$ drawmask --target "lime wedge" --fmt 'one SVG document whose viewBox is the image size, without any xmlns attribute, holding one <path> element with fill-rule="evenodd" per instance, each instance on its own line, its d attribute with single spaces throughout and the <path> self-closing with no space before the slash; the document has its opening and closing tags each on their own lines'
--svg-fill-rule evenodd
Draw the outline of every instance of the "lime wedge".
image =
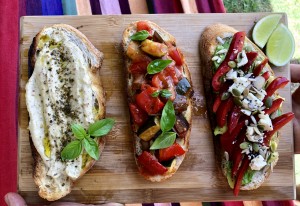
<svg viewBox="0 0 300 206">
<path fill-rule="evenodd" d="M 295 49 L 295 42 L 292 34 L 288 28 L 283 24 L 279 24 L 270 37 L 267 44 L 266 49 L 266 54 L 268 57 L 270 62 L 276 66 L 282 66 L 288 63 L 292 57 L 294 53 Z"/>
<path fill-rule="evenodd" d="M 282 16 L 281 14 L 271 14 L 273 15 L 269 15 L 259 20 L 256 24 L 253 30 L 252 36 L 255 43 L 261 48 L 263 48 L 266 44 L 270 36 L 278 24 Z"/>
</svg>

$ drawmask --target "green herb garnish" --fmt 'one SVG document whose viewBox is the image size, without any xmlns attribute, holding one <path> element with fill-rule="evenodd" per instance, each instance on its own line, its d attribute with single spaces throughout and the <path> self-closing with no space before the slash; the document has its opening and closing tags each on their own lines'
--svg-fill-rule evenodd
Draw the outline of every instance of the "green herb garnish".
<svg viewBox="0 0 300 206">
<path fill-rule="evenodd" d="M 77 139 L 73 141 L 66 145 L 66 147 L 62 150 L 61 155 L 62 160 L 71 160 L 76 158 L 81 154 L 83 147 L 86 151 L 93 159 L 98 160 L 99 158 L 99 150 L 98 145 L 95 140 L 95 138 L 98 138 L 107 134 L 110 132 L 115 122 L 113 119 L 109 119 L 104 119 L 97 121 L 89 126 L 89 127 L 86 133 L 86 130 L 79 124 L 75 124 L 71 125 L 71 128 L 73 133 L 76 138 Z"/>
<path fill-rule="evenodd" d="M 164 133 L 163 133 L 157 137 L 153 144 L 151 145 L 150 150 L 161 149 L 169 147 L 174 144 L 174 142 L 176 138 L 176 133 L 174 132 L 166 132 Z"/>
<path fill-rule="evenodd" d="M 145 30 L 140 30 L 142 31 L 137 32 L 131 36 L 130 37 L 131 40 L 142 41 L 148 38 L 149 36 L 149 32 Z"/>
<path fill-rule="evenodd" d="M 147 69 L 147 73 L 150 74 L 154 74 L 158 73 L 167 67 L 172 61 L 173 60 L 167 60 L 158 59 L 154 60 L 148 64 Z"/>
<path fill-rule="evenodd" d="M 172 95 L 172 94 L 169 90 L 165 89 L 164 89 L 160 91 L 159 90 L 152 93 L 151 96 L 154 97 L 158 97 L 160 95 L 162 97 L 167 99 L 171 97 Z"/>
<path fill-rule="evenodd" d="M 176 119 L 174 107 L 172 101 L 168 100 L 166 104 L 163 109 L 162 114 L 160 121 L 160 124 L 162 132 L 166 132 L 172 129 L 175 123 Z"/>
</svg>

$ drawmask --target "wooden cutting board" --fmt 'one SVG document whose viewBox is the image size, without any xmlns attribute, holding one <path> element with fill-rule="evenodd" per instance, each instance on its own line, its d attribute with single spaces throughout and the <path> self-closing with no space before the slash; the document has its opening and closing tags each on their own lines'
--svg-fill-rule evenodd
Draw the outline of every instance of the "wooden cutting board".
<svg viewBox="0 0 300 206">
<path fill-rule="evenodd" d="M 267 14 L 253 13 L 251 14 L 196 14 L 190 15 L 180 14 L 158 15 L 130 15 L 108 16 L 77 16 L 25 17 L 21 18 L 20 52 L 19 111 L 19 133 L 18 186 L 19 192 L 30 203 L 41 203 L 45 201 L 38 197 L 37 190 L 32 177 L 32 167 L 33 161 L 29 142 L 28 121 L 28 115 L 25 103 L 25 85 L 28 79 L 27 71 L 28 51 L 32 39 L 41 28 L 54 24 L 65 23 L 79 29 L 96 47 L 104 53 L 105 57 L 101 75 L 107 99 L 107 107 L 106 111 L 107 117 L 115 118 L 116 124 L 113 130 L 107 138 L 107 143 L 101 158 L 87 174 L 75 183 L 72 193 L 62 200 L 67 201 L 73 201 L 87 203 L 119 202 L 124 203 L 176 202 L 185 201 L 212 201 L 235 200 L 255 200 L 294 199 L 295 195 L 294 169 L 293 160 L 293 135 L 291 122 L 281 130 L 282 137 L 279 148 L 280 159 L 273 173 L 260 189 L 252 191 L 241 191 L 239 197 L 234 197 L 232 192 L 223 176 L 217 169 L 214 158 L 211 130 L 206 112 L 201 73 L 201 69 L 209 69 L 200 67 L 199 42 L 201 33 L 206 26 L 218 22 L 232 26 L 238 30 L 243 30 L 247 32 L 249 37 L 256 21 Z M 195 92 L 194 101 L 194 113 L 190 143 L 190 148 L 185 160 L 175 175 L 169 180 L 159 183 L 152 183 L 145 180 L 138 174 L 133 155 L 132 138 L 129 122 L 129 114 L 126 102 L 124 72 L 121 45 L 122 32 L 129 22 L 147 19 L 155 22 L 177 38 L 177 46 L 182 49 L 191 72 Z M 290 84 L 279 92 L 286 100 L 283 107 L 284 112 L 291 111 L 291 103 Z M 289 65 L 274 69 L 276 75 L 290 78 Z M 283 23 L 287 24 L 287 16 L 283 15 Z"/>
</svg>

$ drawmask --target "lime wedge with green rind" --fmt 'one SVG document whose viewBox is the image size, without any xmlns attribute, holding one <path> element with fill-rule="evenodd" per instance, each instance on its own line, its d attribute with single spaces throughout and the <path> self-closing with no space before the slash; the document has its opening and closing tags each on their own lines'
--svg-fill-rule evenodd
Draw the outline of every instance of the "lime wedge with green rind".
<svg viewBox="0 0 300 206">
<path fill-rule="evenodd" d="M 282 16 L 281 14 L 271 14 L 273 15 L 269 15 L 259 20 L 256 24 L 253 30 L 252 36 L 255 43 L 261 48 L 263 48 L 266 44 L 269 38 L 274 30 L 278 24 Z"/>
<path fill-rule="evenodd" d="M 267 43 L 266 50 L 266 54 L 268 57 L 270 62 L 276 66 L 282 66 L 288 63 L 292 57 L 294 53 L 295 49 L 295 43 L 294 38 L 292 34 L 288 28 L 283 24 L 281 22 L 273 32 L 270 37 Z"/>
</svg>

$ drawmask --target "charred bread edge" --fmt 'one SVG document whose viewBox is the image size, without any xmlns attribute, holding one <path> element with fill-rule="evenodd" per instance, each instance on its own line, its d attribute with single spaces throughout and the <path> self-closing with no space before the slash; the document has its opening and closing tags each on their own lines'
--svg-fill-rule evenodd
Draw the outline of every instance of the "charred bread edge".
<svg viewBox="0 0 300 206">
<path fill-rule="evenodd" d="M 127 92 L 129 97 L 130 91 L 130 86 L 132 81 L 131 76 L 128 71 L 131 61 L 126 55 L 126 51 L 130 42 L 131 41 L 129 37 L 134 34 L 137 30 L 137 22 L 133 22 L 124 30 L 122 38 L 122 44 L 124 52 L 125 60 L 125 70 L 127 81 Z M 145 179 L 149 180 L 153 182 L 160 182 L 169 178 L 176 172 L 183 161 L 185 154 L 175 158 L 176 162 L 175 166 L 169 168 L 165 175 L 145 176 L 143 175 Z M 184 117 L 185 117 L 189 124 L 189 128 L 184 139 L 184 148 L 187 152 L 189 145 L 189 139 L 191 130 L 192 118 L 192 105 L 191 98 L 188 98 L 188 105 L 189 105 L 187 109 L 184 113 Z M 156 24 L 150 21 L 142 20 L 147 22 L 151 27 L 153 29 L 166 41 L 172 42 L 173 45 L 176 45 L 176 41 L 174 37 Z M 189 81 L 192 87 L 192 82 L 190 72 L 186 63 L 184 56 L 183 57 L 184 62 L 183 67 L 183 71 L 184 75 Z M 135 141 L 137 137 L 138 138 L 136 134 L 134 134 L 134 140 L 133 142 L 135 151 L 138 146 Z M 138 165 L 137 160 L 135 155 L 136 164 Z M 131 119 L 132 125 L 133 123 Z M 129 98 L 128 101 L 130 102 Z"/>
<path fill-rule="evenodd" d="M 227 33 L 235 34 L 238 31 L 233 28 L 223 24 L 214 24 L 206 27 L 201 36 L 200 43 L 200 48 L 201 65 L 204 88 L 207 107 L 208 113 L 210 120 L 211 128 L 215 128 L 216 124 L 216 120 L 213 113 L 212 109 L 213 101 L 213 96 L 211 95 L 213 90 L 211 82 L 213 76 L 212 63 L 211 59 L 213 55 L 218 44 L 216 37 L 218 36 L 223 37 Z M 265 172 L 259 171 L 254 175 L 256 181 L 253 180 L 249 183 L 247 185 L 241 186 L 240 190 L 252 190 L 260 187 L 263 183 L 268 177 L 273 170 L 269 167 Z M 224 167 L 226 160 L 224 156 L 224 151 L 220 150 L 221 146 L 218 138 L 213 135 L 215 156 L 217 164 L 222 166 L 217 169 L 221 169 L 226 179 L 226 170 Z M 249 42 L 257 52 L 260 57 L 266 58 L 265 54 L 250 40 L 246 36 L 245 40 L 248 44 Z M 265 67 L 271 73 L 271 77 L 275 75 L 268 63 Z M 274 140 L 278 143 L 279 137 L 279 132 L 272 137 L 277 139 Z M 273 166 L 277 164 L 278 159 L 274 159 Z"/>
<path fill-rule="evenodd" d="M 103 60 L 103 53 L 96 49 L 92 43 L 88 40 L 86 36 L 72 26 L 64 24 L 56 24 L 48 27 L 45 27 L 34 37 L 29 49 L 28 56 L 28 75 L 30 79 L 30 77 L 34 71 L 38 43 L 43 31 L 49 28 L 59 28 L 71 33 L 83 42 L 91 55 L 96 56 L 97 60 L 97 64 L 91 66 L 89 74 L 92 82 L 92 88 L 96 95 L 99 107 L 98 115 L 95 119 L 101 119 L 105 117 L 105 94 L 102 85 L 100 77 L 100 71 Z M 34 159 L 33 170 L 33 176 L 35 184 L 39 186 L 41 185 L 40 179 L 44 177 L 40 173 L 44 168 L 44 164 L 42 159 L 36 149 L 29 133 L 33 159 Z M 71 186 L 67 192 L 57 194 L 53 193 L 49 194 L 46 192 L 39 189 L 39 195 L 47 200 L 52 201 L 59 199 L 65 196 L 71 192 L 72 183 L 77 180 L 71 180 Z M 93 166 L 96 161 L 90 157 L 84 169 L 82 170 L 80 175 L 77 179 L 81 177 Z M 98 138 L 98 142 L 100 153 L 103 151 L 105 143 L 105 137 L 103 138 Z"/>
</svg>

